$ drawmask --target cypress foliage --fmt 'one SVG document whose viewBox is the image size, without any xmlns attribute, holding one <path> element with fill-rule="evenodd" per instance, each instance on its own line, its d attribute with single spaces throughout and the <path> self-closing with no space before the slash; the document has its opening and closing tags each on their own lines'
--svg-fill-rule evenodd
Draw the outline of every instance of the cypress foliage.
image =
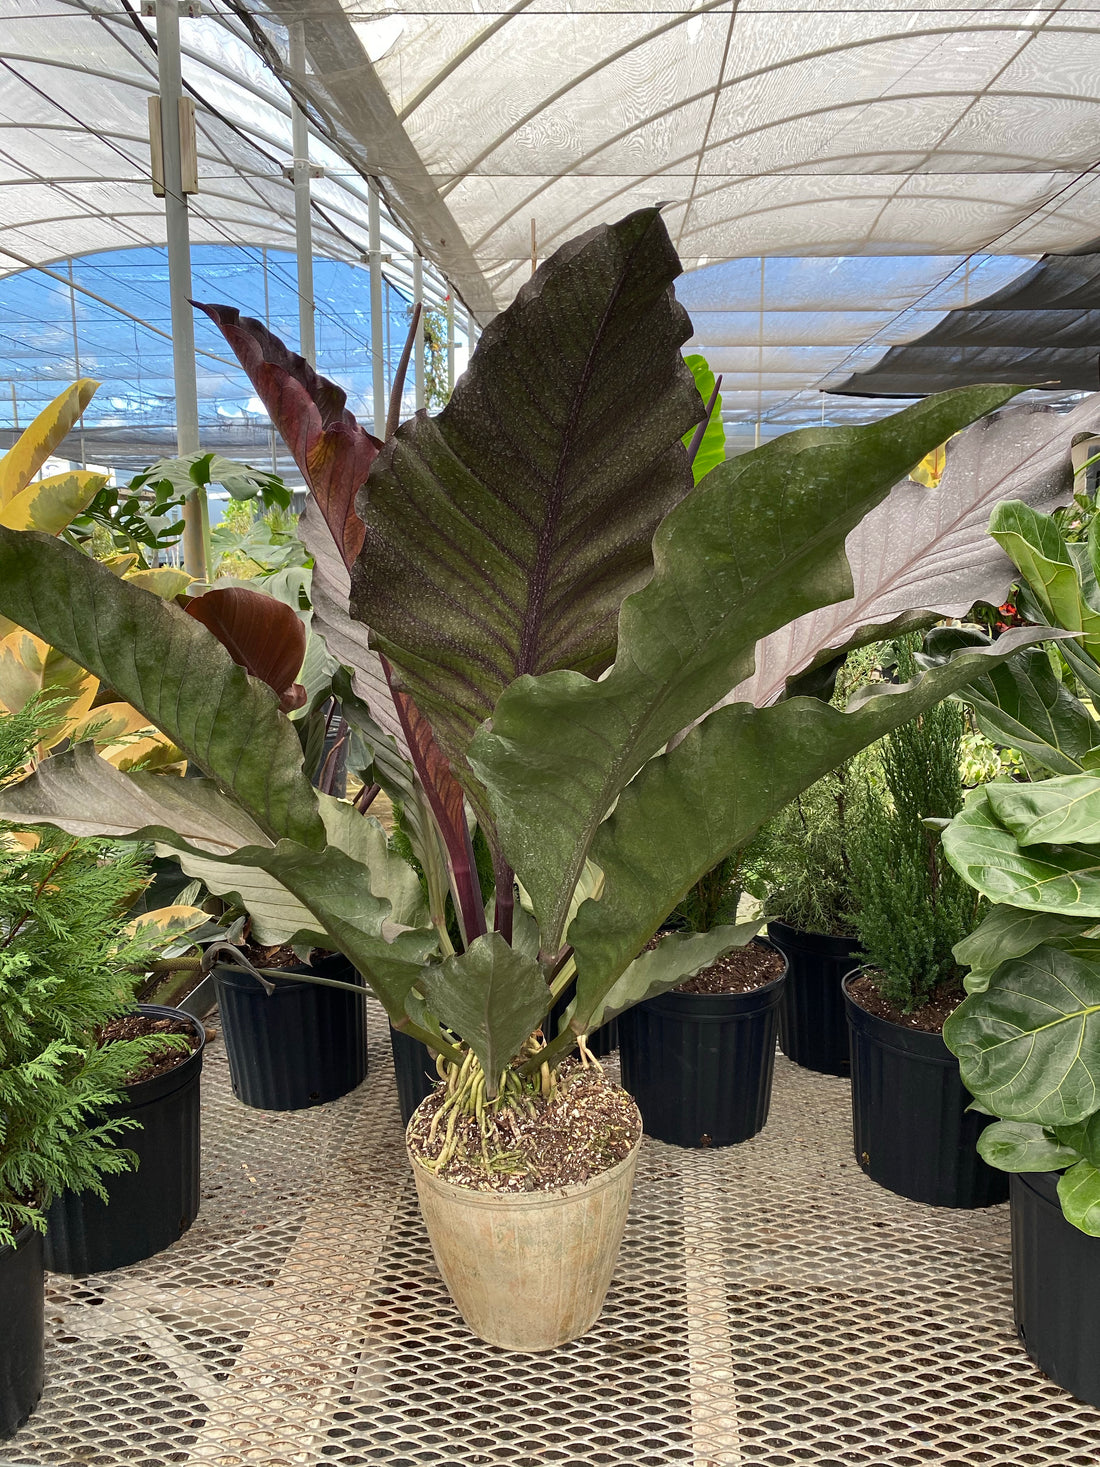
<svg viewBox="0 0 1100 1467">
<path fill-rule="evenodd" d="M 875 778 L 868 780 L 868 805 L 864 816 L 849 834 L 856 928 L 876 986 L 884 997 L 907 1013 L 921 1006 L 940 983 L 961 980 L 961 972 L 952 955 L 952 947 L 970 932 L 978 919 L 980 899 L 944 859 L 938 830 L 923 824 L 927 818 L 950 819 L 964 803 L 959 754 L 966 725 L 964 709 L 956 703 L 943 702 L 892 733 L 874 749 L 879 762 Z M 908 681 L 916 674 L 913 637 L 895 643 L 900 680 Z"/>
<path fill-rule="evenodd" d="M 147 882 L 147 871 L 137 850 L 40 830 L 24 832 L 0 826 L 0 1247 L 28 1223 L 44 1229 L 44 1208 L 66 1187 L 103 1193 L 102 1176 L 129 1168 L 134 1156 L 115 1145 L 119 1133 L 134 1122 L 105 1119 L 103 1113 L 145 1054 L 166 1042 L 157 1038 L 96 1045 L 97 1028 L 133 1006 L 134 967 L 151 956 L 149 936 L 137 940 L 122 933 L 128 907 Z M 12 716 L 0 716 L 0 783 L 19 773 L 38 738 L 48 705 L 39 702 Z"/>
</svg>

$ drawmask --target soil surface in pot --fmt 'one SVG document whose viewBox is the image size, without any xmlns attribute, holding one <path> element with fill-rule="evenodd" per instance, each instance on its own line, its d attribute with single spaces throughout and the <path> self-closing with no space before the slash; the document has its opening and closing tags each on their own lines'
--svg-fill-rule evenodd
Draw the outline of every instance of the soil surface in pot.
<svg viewBox="0 0 1100 1467">
<path fill-rule="evenodd" d="M 199 1046 L 200 1041 L 193 1026 L 185 1021 L 140 1013 L 120 1016 L 102 1027 L 98 1034 L 100 1045 L 121 1040 L 130 1040 L 152 1036 L 184 1035 L 190 1040 L 190 1049 L 172 1046 L 151 1053 L 129 1074 L 125 1083 L 129 1085 L 143 1082 L 177 1067 L 186 1061 Z"/>
<path fill-rule="evenodd" d="M 784 960 L 781 954 L 772 949 L 750 944 L 731 952 L 714 964 L 685 981 L 674 990 L 680 993 L 713 994 L 750 992 L 767 985 L 780 976 L 784 969 Z"/>
<path fill-rule="evenodd" d="M 905 1027 L 935 1033 L 941 1032 L 945 1021 L 966 996 L 965 992 L 956 981 L 948 980 L 935 987 L 925 1005 L 907 1014 L 880 994 L 869 974 L 865 973 L 848 983 L 848 992 L 859 1005 L 872 1014 Z"/>
<path fill-rule="evenodd" d="M 242 954 L 256 967 L 278 969 L 302 966 L 302 960 L 289 945 L 265 947 L 249 943 L 242 946 Z M 311 962 L 313 956 L 311 951 Z"/>
<path fill-rule="evenodd" d="M 478 1123 L 474 1117 L 461 1115 L 456 1123 L 459 1148 L 439 1174 L 446 1181 L 476 1190 L 516 1193 L 548 1191 L 585 1182 L 614 1167 L 630 1153 L 642 1128 L 634 1100 L 593 1065 L 587 1068 L 573 1058 L 559 1067 L 557 1088 L 551 1098 L 533 1097 L 530 1111 L 521 1106 L 499 1112 L 487 1111 L 492 1120 L 487 1145 L 491 1167 L 485 1169 Z M 421 1105 L 410 1124 L 408 1140 L 411 1151 L 419 1159 L 429 1163 L 440 1155 L 452 1111 L 438 1125 L 434 1139 L 429 1136 L 433 1119 L 447 1098 L 442 1085 Z"/>
</svg>

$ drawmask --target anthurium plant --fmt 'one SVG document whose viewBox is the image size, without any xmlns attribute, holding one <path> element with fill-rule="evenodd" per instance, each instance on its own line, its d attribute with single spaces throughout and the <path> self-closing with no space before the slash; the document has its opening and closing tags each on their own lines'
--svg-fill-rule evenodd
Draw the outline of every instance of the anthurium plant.
<svg viewBox="0 0 1100 1467">
<path fill-rule="evenodd" d="M 959 1059 L 962 1078 L 982 1108 L 1000 1118 L 983 1132 L 978 1148 L 987 1162 L 1006 1171 L 1061 1171 L 1057 1192 L 1066 1218 L 1084 1232 L 1100 1236 L 1100 772 L 1100 738 L 1092 705 L 1100 695 L 1097 536 L 1068 544 L 1056 520 L 1019 503 L 1005 503 L 994 515 L 990 529 L 1011 555 L 1023 577 L 1017 604 L 1058 639 L 1053 656 L 1043 647 L 1025 649 L 981 677 L 965 693 L 987 735 L 1020 748 L 1037 776 L 1034 782 L 995 782 L 978 789 L 943 834 L 946 856 L 966 881 L 995 904 L 975 932 L 955 948 L 955 956 L 971 968 L 965 982 L 970 995 L 945 1024 L 944 1038 Z"/>
<path fill-rule="evenodd" d="M 878 687 L 840 711 L 813 697 L 785 696 L 791 678 L 891 629 L 1004 598 L 1012 567 L 984 532 L 991 505 L 1011 493 L 1049 507 L 1068 495 L 1071 420 L 1022 410 L 955 438 L 939 489 L 905 479 L 925 454 L 1008 401 L 1014 389 L 991 385 L 940 395 L 869 426 L 805 429 L 712 468 L 694 483 L 688 448 L 707 410 L 680 351 L 692 328 L 671 287 L 681 267 L 656 208 L 576 238 L 550 258 L 487 329 L 448 404 L 436 417 L 420 412 L 381 443 L 360 428 L 339 391 L 257 323 L 224 306 L 207 306 L 270 411 L 310 490 L 302 534 L 313 557 L 313 626 L 345 672 L 345 710 L 375 742 L 375 770 L 407 793 L 404 812 L 428 891 L 372 818 L 310 786 L 299 741 L 274 689 L 246 672 L 208 626 L 114 577 L 64 545 L 25 531 L 0 530 L 0 607 L 102 678 L 172 738 L 206 777 L 184 781 L 112 768 L 84 743 L 46 761 L 2 802 L 17 819 L 155 840 L 216 890 L 236 892 L 264 931 L 344 951 L 399 1027 L 432 1045 L 464 1080 L 453 1095 L 487 1117 L 545 1080 L 585 1034 L 638 1001 L 677 984 L 756 932 L 756 923 L 648 941 L 697 881 L 824 772 L 1036 637 L 1025 629 L 990 647 L 961 648 L 905 686 Z M 853 536 L 899 493 L 906 555 L 894 551 L 888 519 L 859 569 L 849 561 Z M 767 645 L 772 706 L 720 702 L 753 675 L 755 648 Z M 548 1045 L 533 1035 L 573 977 L 577 994 Z M 492 867 L 491 891 L 479 881 L 474 832 Z M 440 892 L 454 904 L 457 942 L 435 905 Z"/>
</svg>

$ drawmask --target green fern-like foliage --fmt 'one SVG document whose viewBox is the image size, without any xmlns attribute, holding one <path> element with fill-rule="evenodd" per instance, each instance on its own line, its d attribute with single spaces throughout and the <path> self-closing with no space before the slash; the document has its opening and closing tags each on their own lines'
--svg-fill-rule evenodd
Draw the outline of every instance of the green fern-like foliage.
<svg viewBox="0 0 1100 1467">
<path fill-rule="evenodd" d="M 28 1223 L 44 1228 L 44 1208 L 66 1187 L 103 1193 L 102 1176 L 129 1168 L 134 1156 L 116 1145 L 118 1134 L 132 1124 L 104 1114 L 143 1056 L 165 1040 L 145 1039 L 97 1046 L 96 1029 L 133 1005 L 134 968 L 150 957 L 149 938 L 135 940 L 122 934 L 127 908 L 146 883 L 148 873 L 136 850 L 54 834 L 22 836 L 10 827 L 0 827 L 0 1247 Z M 39 734 L 43 705 L 34 705 L 20 714 L 0 717 L 0 779 L 18 774 Z"/>
<path fill-rule="evenodd" d="M 920 718 L 897 729 L 877 746 L 878 776 L 867 780 L 867 806 L 849 841 L 856 926 L 867 964 L 879 993 L 907 1013 L 921 1006 L 940 983 L 961 982 L 961 972 L 952 955 L 952 948 L 973 929 L 979 916 L 979 898 L 942 856 L 938 829 L 926 827 L 924 820 L 954 817 L 964 802 L 959 756 L 967 727 L 964 709 L 947 701 L 926 711 Z M 904 682 L 915 674 L 912 638 L 896 643 L 898 674 Z"/>
</svg>

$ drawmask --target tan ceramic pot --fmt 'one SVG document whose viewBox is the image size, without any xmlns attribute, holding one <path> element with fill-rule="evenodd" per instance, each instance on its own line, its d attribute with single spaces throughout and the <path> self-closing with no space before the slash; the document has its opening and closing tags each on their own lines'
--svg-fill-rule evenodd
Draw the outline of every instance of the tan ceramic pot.
<svg viewBox="0 0 1100 1467">
<path fill-rule="evenodd" d="M 435 1176 L 410 1155 L 420 1205 L 439 1270 L 466 1324 L 481 1340 L 515 1352 L 531 1353 L 548 1350 L 582 1336 L 598 1319 L 613 1274 L 625 1226 L 641 1140 L 641 1135 L 629 1155 L 614 1167 L 587 1182 L 549 1192 L 514 1194 L 469 1190 Z"/>
</svg>

